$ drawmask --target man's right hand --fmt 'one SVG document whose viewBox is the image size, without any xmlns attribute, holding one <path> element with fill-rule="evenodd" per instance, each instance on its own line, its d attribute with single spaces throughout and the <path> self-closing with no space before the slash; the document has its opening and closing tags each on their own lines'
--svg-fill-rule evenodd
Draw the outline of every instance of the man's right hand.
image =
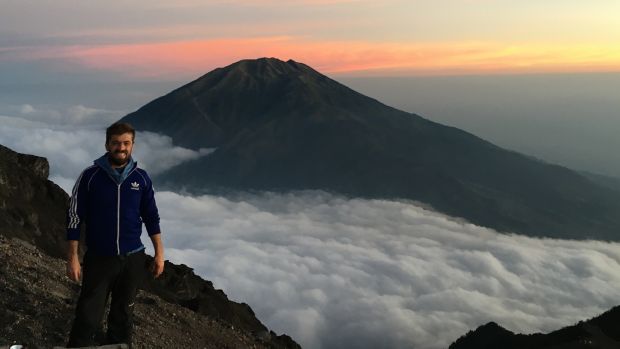
<svg viewBox="0 0 620 349">
<path fill-rule="evenodd" d="M 66 273 L 69 278 L 74 281 L 79 281 L 81 277 L 81 266 L 79 262 L 78 250 L 78 246 L 79 242 L 76 240 L 68 240 L 67 249 L 67 254 Z"/>
<path fill-rule="evenodd" d="M 79 260 L 77 256 L 67 259 L 66 270 L 67 275 L 71 280 L 76 281 L 76 282 L 80 280 L 81 276 L 81 266 L 79 262 Z"/>
</svg>

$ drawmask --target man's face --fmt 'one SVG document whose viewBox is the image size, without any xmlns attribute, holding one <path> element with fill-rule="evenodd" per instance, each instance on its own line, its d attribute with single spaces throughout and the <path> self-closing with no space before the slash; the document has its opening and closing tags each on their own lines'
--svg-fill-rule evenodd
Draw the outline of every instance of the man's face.
<svg viewBox="0 0 620 349">
<path fill-rule="evenodd" d="M 106 149 L 109 153 L 108 157 L 113 166 L 120 167 L 125 165 L 128 161 L 131 155 L 133 144 L 133 139 L 131 133 L 124 133 L 120 135 L 112 135 L 106 145 Z"/>
</svg>

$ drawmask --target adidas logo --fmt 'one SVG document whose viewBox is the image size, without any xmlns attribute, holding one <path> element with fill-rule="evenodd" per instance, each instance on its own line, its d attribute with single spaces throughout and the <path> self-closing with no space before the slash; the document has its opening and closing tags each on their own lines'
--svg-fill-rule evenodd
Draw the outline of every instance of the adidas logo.
<svg viewBox="0 0 620 349">
<path fill-rule="evenodd" d="M 135 182 L 132 182 L 131 185 L 131 189 L 134 190 L 140 190 L 140 188 L 139 183 Z"/>
</svg>

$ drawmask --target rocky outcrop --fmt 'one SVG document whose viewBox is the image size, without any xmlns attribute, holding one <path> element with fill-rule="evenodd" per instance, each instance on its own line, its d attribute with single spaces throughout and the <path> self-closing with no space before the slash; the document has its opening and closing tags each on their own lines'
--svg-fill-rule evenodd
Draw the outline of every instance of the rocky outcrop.
<svg viewBox="0 0 620 349">
<path fill-rule="evenodd" d="M 276 348 L 301 348 L 291 337 L 285 335 L 278 335 L 271 331 L 256 318 L 254 313 L 248 304 L 230 301 L 225 293 L 221 290 L 215 289 L 212 283 L 197 276 L 192 269 L 185 265 L 176 265 L 166 261 L 165 273 L 157 279 L 150 278 L 145 286 L 146 290 L 169 302 L 181 305 L 196 312 L 225 322 L 236 328 L 241 328 L 251 333 L 256 337 L 269 342 Z"/>
<path fill-rule="evenodd" d="M 57 257 L 64 257 L 65 223 L 64 219 L 69 198 L 67 194 L 56 184 L 48 180 L 49 168 L 47 160 L 41 157 L 17 153 L 8 148 L 0 145 L 0 233 L 8 237 L 17 237 L 37 246 L 47 254 Z"/>
<path fill-rule="evenodd" d="M 65 218 L 69 197 L 60 187 L 48 180 L 49 166 L 46 159 L 30 155 L 20 154 L 0 145 L 0 231 L 3 247 L 0 253 L 2 267 L 0 297 L 4 303 L 0 303 L 0 345 L 8 340 L 29 341 L 46 348 L 62 343 L 68 333 L 78 286 L 72 283 L 64 276 L 65 232 Z M 212 283 L 195 275 L 190 267 L 166 262 L 164 274 L 158 279 L 148 279 L 140 296 L 144 313 L 142 330 L 161 341 L 155 346 L 144 337 L 145 348 L 236 347 L 253 347 L 255 340 L 263 347 L 276 348 L 299 348 L 298 344 L 286 335 L 277 335 L 261 323 L 247 304 L 230 301 L 222 290 L 215 289 Z M 179 325 L 169 332 L 170 321 L 180 316 Z M 242 342 L 227 341 L 228 336 L 245 336 Z M 199 341 L 201 337 L 222 345 L 214 347 Z M 173 339 L 168 341 L 159 337 L 160 332 Z M 227 328 L 236 329 L 228 335 Z M 224 337 L 218 339 L 218 332 Z"/>
</svg>

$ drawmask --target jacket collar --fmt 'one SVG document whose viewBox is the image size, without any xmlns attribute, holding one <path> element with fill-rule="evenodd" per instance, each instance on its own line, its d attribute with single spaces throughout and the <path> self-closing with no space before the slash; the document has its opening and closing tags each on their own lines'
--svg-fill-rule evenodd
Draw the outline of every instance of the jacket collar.
<svg viewBox="0 0 620 349">
<path fill-rule="evenodd" d="M 137 167 L 137 162 L 130 156 L 129 160 L 122 173 L 118 173 L 117 169 L 112 168 L 108 160 L 108 155 L 107 151 L 104 155 L 94 161 L 95 164 L 107 172 L 114 181 L 118 184 L 120 184 L 126 179 L 133 169 Z"/>
</svg>

